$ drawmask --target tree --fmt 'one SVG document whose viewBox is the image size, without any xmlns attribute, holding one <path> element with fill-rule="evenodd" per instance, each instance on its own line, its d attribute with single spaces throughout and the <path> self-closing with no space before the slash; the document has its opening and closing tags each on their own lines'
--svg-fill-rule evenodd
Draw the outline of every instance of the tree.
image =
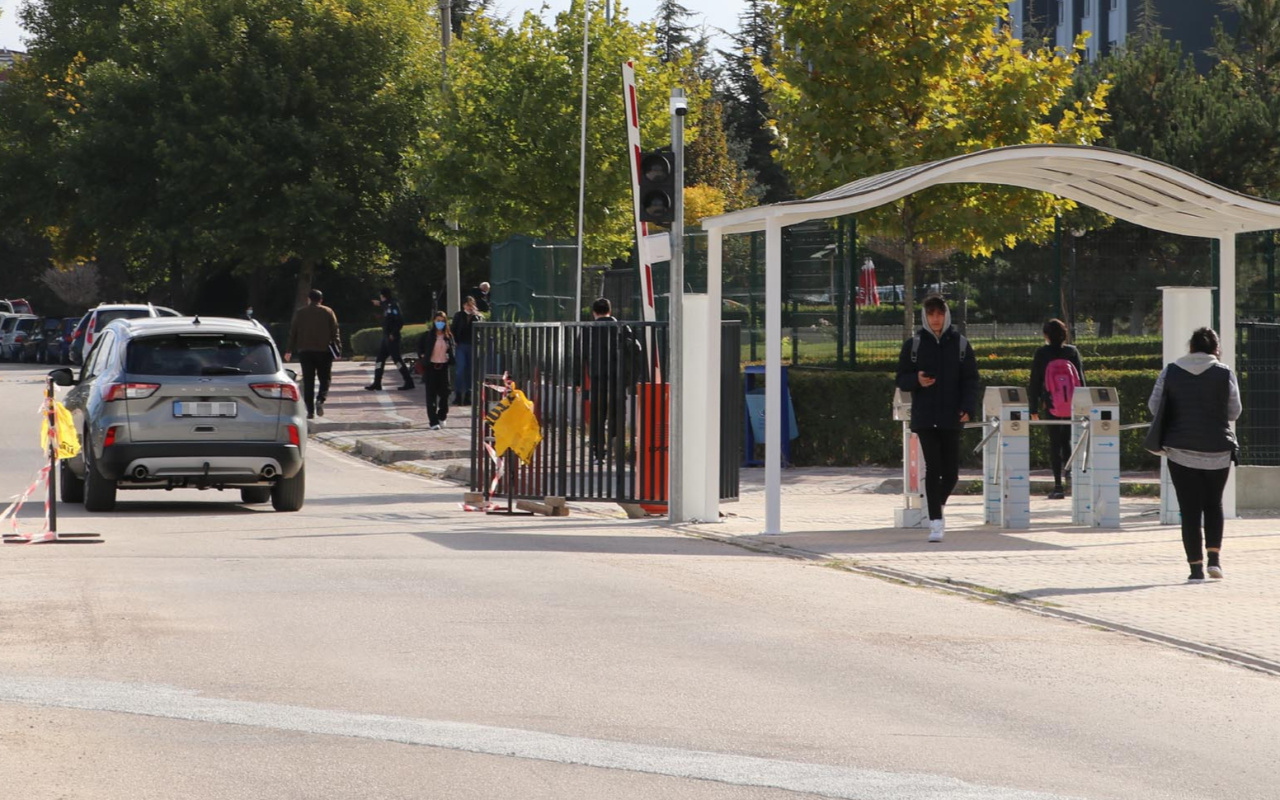
<svg viewBox="0 0 1280 800">
<path fill-rule="evenodd" d="M 578 204 L 582 27 L 583 4 L 578 0 L 550 26 L 530 12 L 514 28 L 481 12 L 476 14 L 467 33 L 450 51 L 446 103 L 416 153 L 415 186 L 445 212 L 425 222 L 434 237 L 462 245 L 498 242 L 518 233 L 545 238 L 571 238 L 575 235 Z M 653 29 L 634 25 L 620 15 L 606 24 L 601 3 L 591 0 L 585 236 L 586 259 L 598 264 L 627 254 L 634 240 L 625 113 L 621 88 L 621 65 L 630 58 L 635 62 L 642 142 L 647 149 L 669 140 L 669 90 L 679 82 L 683 61 L 663 65 L 653 53 Z M 705 88 L 688 85 L 691 119 L 699 115 Z M 456 232 L 444 224 L 446 218 L 460 221 Z"/>
<path fill-rule="evenodd" d="M 663 64 L 674 62 L 693 45 L 692 28 L 687 22 L 691 12 L 676 0 L 660 0 L 655 13 L 655 51 Z"/>
<path fill-rule="evenodd" d="M 1026 49 L 1008 32 L 1006 4 L 997 0 L 782 0 L 781 38 L 786 47 L 776 47 L 773 68 L 761 58 L 757 63 L 783 141 L 777 155 L 801 193 L 816 193 L 857 178 L 989 148 L 1026 143 L 1091 143 L 1100 137 L 1106 84 L 1054 117 L 1079 58 L 1040 48 Z M 914 269 L 920 248 L 985 253 L 1023 238 L 1045 237 L 1051 232 L 1054 213 L 1066 203 L 1047 195 L 999 187 L 953 186 L 918 193 L 860 217 L 861 232 L 900 242 L 905 255 L 905 332 L 914 329 Z"/>
<path fill-rule="evenodd" d="M 1219 61 L 1210 77 L 1222 93 L 1232 93 L 1239 102 L 1249 104 L 1249 109 L 1230 109 L 1237 121 L 1247 112 L 1251 117 L 1247 132 L 1247 149 L 1239 146 L 1244 132 L 1237 136 L 1236 149 L 1226 154 L 1231 162 L 1247 168 L 1239 183 L 1226 185 L 1273 199 L 1280 198 L 1280 0 L 1223 0 L 1223 5 L 1237 14 L 1239 20 L 1234 33 L 1228 33 L 1219 20 L 1214 33 L 1215 44 L 1209 53 Z"/>
<path fill-rule="evenodd" d="M 0 137 L 15 137 L 20 153 L 3 169 L 32 177 L 20 199 L 57 241 L 64 258 L 109 254 L 129 265 L 137 281 L 185 281 L 211 265 L 237 265 L 243 272 L 286 265 L 297 270 L 297 296 L 303 297 L 320 262 L 358 270 L 385 261 L 384 220 L 403 183 L 402 159 L 422 129 L 432 86 L 438 85 L 438 35 L 416 5 L 408 0 L 145 0 L 127 4 L 50 0 L 28 7 L 26 21 L 35 38 L 12 96 L 0 99 Z"/>
<path fill-rule="evenodd" d="M 724 107 L 717 99 L 705 104 L 697 118 L 696 138 L 686 147 L 685 162 L 685 181 L 688 186 L 702 185 L 719 190 L 726 210 L 733 210 L 749 205 L 749 183 L 740 166 L 730 152 L 724 125 Z"/>
<path fill-rule="evenodd" d="M 740 28 L 731 38 L 734 47 L 729 51 L 720 51 L 724 61 L 726 126 L 732 152 L 736 144 L 742 151 L 742 161 L 757 186 L 755 194 L 761 202 L 770 203 L 792 199 L 794 195 L 787 177 L 775 158 L 774 151 L 778 144 L 778 134 L 765 94 L 765 90 L 755 66 L 758 62 L 765 70 L 772 69 L 776 34 L 776 13 L 766 0 L 747 0 L 747 9 L 739 16 Z"/>
</svg>

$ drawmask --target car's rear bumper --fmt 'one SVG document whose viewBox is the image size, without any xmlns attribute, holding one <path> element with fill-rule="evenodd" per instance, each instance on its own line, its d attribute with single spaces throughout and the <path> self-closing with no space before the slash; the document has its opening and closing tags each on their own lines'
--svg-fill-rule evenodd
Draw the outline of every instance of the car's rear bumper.
<svg viewBox="0 0 1280 800">
<path fill-rule="evenodd" d="M 103 477 L 109 480 L 142 479 L 134 473 L 140 468 L 146 471 L 146 480 L 189 478 L 204 478 L 211 483 L 244 483 L 267 477 L 294 477 L 302 467 L 304 454 L 299 446 L 268 442 L 162 442 L 158 443 L 118 443 L 104 449 L 96 463 Z M 275 475 L 263 475 L 268 466 Z"/>
</svg>

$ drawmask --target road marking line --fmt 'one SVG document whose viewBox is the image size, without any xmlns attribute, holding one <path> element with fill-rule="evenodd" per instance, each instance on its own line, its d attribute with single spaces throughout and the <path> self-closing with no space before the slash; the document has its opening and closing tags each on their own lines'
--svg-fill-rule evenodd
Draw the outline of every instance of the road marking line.
<svg viewBox="0 0 1280 800">
<path fill-rule="evenodd" d="M 386 741 L 468 752 L 717 782 L 732 785 L 771 788 L 849 800 L 867 800 L 898 797 L 934 800 L 1067 800 L 1064 796 L 973 784 L 944 776 L 919 773 L 895 773 L 560 735 L 535 731 L 456 722 L 377 715 L 216 698 L 172 686 L 0 675 L 0 701 L 26 705 L 131 714 L 160 718 Z"/>
</svg>

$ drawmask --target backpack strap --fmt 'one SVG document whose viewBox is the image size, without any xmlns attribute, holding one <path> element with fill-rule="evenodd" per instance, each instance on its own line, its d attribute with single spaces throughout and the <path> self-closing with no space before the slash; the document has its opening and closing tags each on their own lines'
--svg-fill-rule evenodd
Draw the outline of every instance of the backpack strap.
<svg viewBox="0 0 1280 800">
<path fill-rule="evenodd" d="M 911 361 L 914 365 L 917 362 L 918 352 L 920 346 L 921 340 L 920 334 L 918 332 L 912 336 L 911 357 Z"/>
</svg>

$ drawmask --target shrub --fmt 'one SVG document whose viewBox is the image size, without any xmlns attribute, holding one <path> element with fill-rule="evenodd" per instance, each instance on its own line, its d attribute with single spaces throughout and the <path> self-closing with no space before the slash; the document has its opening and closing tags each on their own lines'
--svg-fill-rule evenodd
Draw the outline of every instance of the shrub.
<svg viewBox="0 0 1280 800">
<path fill-rule="evenodd" d="M 792 462 L 799 466 L 901 465 L 901 423 L 891 421 L 891 410 L 894 382 L 892 373 L 879 373 L 793 369 L 788 373 L 799 436 L 791 445 Z M 1114 371 L 1095 370 L 1089 373 L 1090 384 L 1115 387 L 1121 399 L 1121 422 L 1125 424 L 1149 420 L 1146 402 L 1159 371 L 1155 370 Z M 1142 450 L 1143 428 L 1122 433 L 1122 466 L 1126 470 L 1158 468 L 1158 458 Z M 981 386 L 1026 386 L 1030 376 L 1029 369 L 981 371 Z M 977 430 L 969 430 L 962 440 L 962 466 L 980 467 L 982 454 L 971 452 L 979 440 Z M 1038 431 L 1032 434 L 1032 465 L 1048 465 L 1047 434 Z"/>
<path fill-rule="evenodd" d="M 357 331 L 351 338 L 351 348 L 354 355 L 370 358 L 376 358 L 382 339 L 382 328 L 367 328 Z M 428 329 L 424 323 L 414 325 L 405 325 L 402 330 L 401 354 L 409 354 L 416 352 L 418 338 Z"/>
</svg>

